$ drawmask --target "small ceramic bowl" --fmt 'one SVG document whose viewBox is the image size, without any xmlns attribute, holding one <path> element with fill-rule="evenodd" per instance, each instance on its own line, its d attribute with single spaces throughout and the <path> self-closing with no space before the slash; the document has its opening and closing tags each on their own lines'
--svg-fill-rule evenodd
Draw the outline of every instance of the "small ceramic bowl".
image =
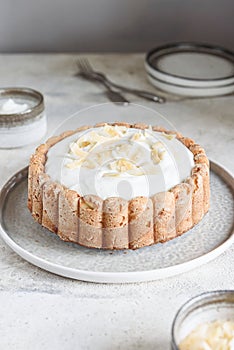
<svg viewBox="0 0 234 350">
<path fill-rule="evenodd" d="M 47 121 L 45 111 L 43 95 L 39 92 L 30 88 L 18 87 L 12 87 L 8 88 L 0 88 L 0 148 L 16 148 L 39 142 L 46 132 L 47 128 Z M 22 106 L 26 109 L 16 109 L 22 107 Z M 13 103 L 13 109 L 11 108 Z M 10 110 L 9 107 L 9 102 L 10 104 Z M 6 110 L 6 105 L 8 106 Z"/>
<path fill-rule="evenodd" d="M 225 320 L 234 321 L 234 290 L 221 290 L 217 291 L 207 292 L 193 298 L 187 302 L 180 308 L 175 317 L 172 325 L 171 342 L 171 350 L 179 350 L 179 345 L 184 338 L 195 328 L 200 324 L 213 321 L 220 320 Z"/>
</svg>

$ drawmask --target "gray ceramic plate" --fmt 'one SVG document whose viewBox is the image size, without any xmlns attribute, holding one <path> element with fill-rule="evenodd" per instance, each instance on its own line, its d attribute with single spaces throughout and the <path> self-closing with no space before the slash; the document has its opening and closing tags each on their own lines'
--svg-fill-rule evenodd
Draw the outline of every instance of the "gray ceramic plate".
<svg viewBox="0 0 234 350">
<path fill-rule="evenodd" d="M 233 203 L 234 179 L 226 170 L 216 163 L 211 162 L 211 207 L 209 212 L 199 224 L 184 235 L 166 243 L 144 248 L 134 251 L 105 251 L 84 248 L 74 244 L 63 242 L 54 234 L 43 228 L 33 220 L 26 206 L 27 196 L 27 168 L 20 171 L 11 178 L 2 189 L 0 196 L 0 233 L 5 242 L 18 254 L 31 263 L 56 274 L 85 281 L 109 283 L 139 282 L 164 278 L 187 271 L 211 260 L 226 250 L 234 242 L 233 227 L 234 207 Z"/>
</svg>

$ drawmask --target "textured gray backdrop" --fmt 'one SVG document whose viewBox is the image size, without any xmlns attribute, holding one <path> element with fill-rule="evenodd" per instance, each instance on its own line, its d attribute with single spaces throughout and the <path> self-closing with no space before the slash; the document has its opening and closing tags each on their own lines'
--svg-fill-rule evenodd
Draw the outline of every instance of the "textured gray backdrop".
<svg viewBox="0 0 234 350">
<path fill-rule="evenodd" d="M 144 51 L 156 45 L 172 41 L 183 41 L 188 40 L 209 42 L 219 44 L 234 49 L 234 0 L 228 0 L 37 0 L 0 0 L 1 7 L 0 18 L 0 52 L 55 51 L 96 51 L 100 52 L 107 51 Z"/>
</svg>

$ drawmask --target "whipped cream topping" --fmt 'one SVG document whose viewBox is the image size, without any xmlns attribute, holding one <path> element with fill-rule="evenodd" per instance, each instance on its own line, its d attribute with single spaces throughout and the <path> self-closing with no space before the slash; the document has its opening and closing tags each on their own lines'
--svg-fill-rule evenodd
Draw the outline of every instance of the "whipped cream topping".
<svg viewBox="0 0 234 350">
<path fill-rule="evenodd" d="M 29 107 L 29 105 L 25 103 L 18 103 L 13 100 L 13 99 L 10 98 L 4 102 L 0 105 L 0 114 L 11 114 L 20 113 L 26 111 Z"/>
<path fill-rule="evenodd" d="M 190 174 L 194 165 L 193 154 L 179 141 L 172 135 L 152 131 L 152 129 L 141 130 L 134 128 L 128 128 L 121 126 L 114 126 L 107 125 L 97 128 L 93 128 L 77 133 L 66 138 L 56 144 L 49 150 L 46 165 L 46 172 L 55 181 L 59 182 L 67 187 L 76 191 L 81 195 L 92 194 L 97 195 L 104 199 L 108 197 L 121 197 L 128 200 L 137 196 L 150 196 L 156 193 L 166 191 L 185 180 Z"/>
</svg>

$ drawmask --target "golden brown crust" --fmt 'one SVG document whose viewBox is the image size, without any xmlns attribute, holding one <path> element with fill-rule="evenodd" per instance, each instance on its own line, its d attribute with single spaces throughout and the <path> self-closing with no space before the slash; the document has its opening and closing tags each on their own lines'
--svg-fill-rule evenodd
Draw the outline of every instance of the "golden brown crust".
<svg viewBox="0 0 234 350">
<path fill-rule="evenodd" d="M 47 174 L 40 172 L 38 175 L 38 177 L 35 173 L 34 175 L 32 183 L 33 191 L 32 212 L 32 216 L 40 223 L 42 223 L 43 203 L 43 186 L 46 182 L 50 180 L 49 176 Z"/>
<path fill-rule="evenodd" d="M 203 196 L 203 179 L 201 175 L 202 174 L 196 173 L 187 179 L 186 182 L 191 185 L 193 189 L 192 202 L 192 215 L 193 225 L 195 225 L 203 218 L 204 214 L 204 206 L 203 201 L 204 203 Z"/>
<path fill-rule="evenodd" d="M 122 126 L 127 127 L 125 128 L 130 128 L 131 126 L 131 124 L 124 122 L 117 122 L 113 123 L 113 125 Z"/>
<path fill-rule="evenodd" d="M 143 130 L 146 129 L 150 128 L 149 127 L 147 124 L 143 123 L 135 123 L 137 124 L 131 125 L 131 127 Z"/>
<path fill-rule="evenodd" d="M 121 198 L 110 197 L 105 200 L 103 206 L 102 226 L 103 230 L 103 248 L 108 249 L 128 249 L 128 201 Z"/>
<path fill-rule="evenodd" d="M 137 249 L 144 246 L 148 246 L 160 242 L 165 242 L 187 231 L 201 220 L 209 208 L 210 197 L 209 178 L 209 161 L 203 148 L 191 139 L 184 137 L 178 132 L 169 131 L 162 127 L 154 126 L 152 130 L 169 134 L 175 134 L 178 140 L 193 152 L 195 165 L 189 178 L 169 191 L 158 193 L 150 198 L 144 197 L 136 197 L 129 201 L 115 197 L 104 200 L 94 195 L 80 197 L 78 193 L 52 181 L 45 171 L 45 163 L 48 150 L 59 141 L 79 131 L 87 130 L 91 126 L 83 126 L 75 130 L 65 132 L 59 136 L 52 137 L 44 144 L 38 147 L 30 159 L 28 181 L 28 207 L 35 220 L 53 232 L 57 233 L 62 240 L 69 241 L 91 248 L 116 249 Z M 131 125 L 124 122 L 117 122 L 112 125 L 116 125 L 137 128 L 144 130 L 149 126 L 141 122 Z M 105 125 L 108 123 L 98 123 L 96 127 Z"/>
<path fill-rule="evenodd" d="M 153 217 L 154 223 L 154 239 L 155 243 L 161 242 L 165 242 L 171 239 L 176 237 L 175 213 L 175 199 L 173 193 L 169 192 L 162 192 L 155 194 L 152 198 L 154 209 Z"/>
<path fill-rule="evenodd" d="M 28 206 L 32 213 L 32 215 L 40 224 L 42 220 L 42 186 L 44 182 L 48 180 L 48 176 L 44 172 L 44 166 L 46 159 L 46 154 L 48 150 L 48 146 L 45 144 L 41 144 L 36 150 L 34 155 L 30 159 L 29 173 L 28 182 Z"/>
<path fill-rule="evenodd" d="M 51 180 L 49 180 L 44 183 L 42 187 L 43 191 L 43 200 L 42 221 L 42 225 L 47 228 L 51 231 L 57 233 L 58 229 L 59 211 L 59 207 L 58 203 L 59 199 L 59 194 L 63 189 L 63 187 L 55 182 Z"/>
<path fill-rule="evenodd" d="M 93 126 L 85 125 L 83 126 L 82 126 L 76 129 L 74 133 L 87 130 L 88 129 L 92 127 Z"/>
<path fill-rule="evenodd" d="M 159 126 L 152 126 L 152 130 L 158 132 L 164 132 L 167 130 L 163 127 Z"/>
<path fill-rule="evenodd" d="M 193 227 L 192 212 L 192 198 L 193 188 L 191 184 L 185 183 L 181 183 L 172 188 L 171 191 L 174 195 L 175 199 L 175 217 L 176 231 L 176 235 L 178 236 L 187 231 L 192 227 Z"/>
<path fill-rule="evenodd" d="M 201 175 L 203 183 L 203 203 L 204 213 L 207 213 L 209 209 L 210 203 L 210 189 L 209 182 L 210 184 L 209 175 L 209 168 L 206 163 L 198 163 L 200 164 L 196 164 L 194 168 L 192 170 L 192 175 L 199 174 Z"/>
<path fill-rule="evenodd" d="M 84 246 L 89 247 L 102 248 L 102 216 L 103 200 L 97 196 L 93 195 L 87 195 L 80 198 L 79 203 L 79 212 L 78 216 L 79 224 L 78 243 Z"/>
<path fill-rule="evenodd" d="M 66 189 L 59 192 L 58 203 L 58 210 L 59 214 L 58 221 L 58 235 L 62 240 L 74 242 L 78 242 L 78 233 L 79 229 L 78 214 L 78 206 L 79 196 L 77 192 L 67 189 Z"/>
<path fill-rule="evenodd" d="M 194 160 L 195 164 L 199 164 L 203 163 L 207 165 L 209 169 L 209 161 L 207 157 L 204 153 L 199 153 L 194 156 Z"/>
<path fill-rule="evenodd" d="M 129 247 L 132 249 L 136 249 L 144 246 L 148 246 L 154 244 L 154 238 L 153 215 L 153 203 L 151 198 L 143 197 L 136 197 L 129 201 L 128 216 L 129 214 Z"/>
<path fill-rule="evenodd" d="M 190 138 L 185 137 L 181 137 L 180 140 L 187 148 L 189 148 L 196 143 L 195 142 L 195 141 Z"/>
</svg>

